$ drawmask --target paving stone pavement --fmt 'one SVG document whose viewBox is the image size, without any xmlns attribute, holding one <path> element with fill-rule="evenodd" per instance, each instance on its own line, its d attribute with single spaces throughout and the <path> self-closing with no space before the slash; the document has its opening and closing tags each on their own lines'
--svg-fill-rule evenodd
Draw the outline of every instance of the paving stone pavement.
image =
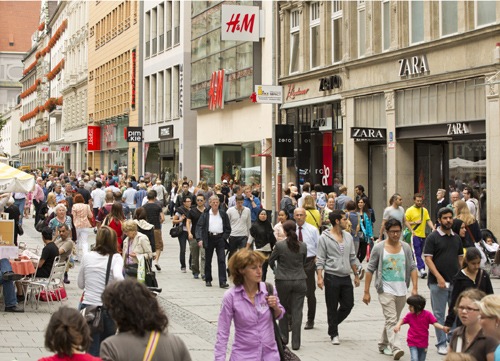
<svg viewBox="0 0 500 361">
<path fill-rule="evenodd" d="M 172 222 L 168 219 L 162 228 L 165 239 L 165 250 L 161 258 L 162 271 L 157 273 L 158 282 L 163 291 L 159 297 L 159 301 L 164 308 L 170 320 L 169 331 L 180 336 L 187 345 L 194 361 L 205 361 L 213 359 L 213 347 L 216 337 L 218 315 L 224 290 L 217 287 L 207 288 L 202 280 L 193 279 L 190 273 L 180 272 L 178 242 L 167 234 Z M 324 298 L 324 291 L 316 290 L 317 304 L 317 312 L 314 330 L 302 330 L 302 348 L 296 352 L 303 361 L 319 361 L 337 359 L 367 361 L 389 361 L 393 358 L 379 354 L 377 344 L 384 322 L 381 309 L 372 285 L 372 302 L 368 307 L 362 303 L 363 281 L 362 285 L 355 289 L 355 305 L 350 315 L 339 327 L 341 344 L 337 346 L 331 345 L 327 332 L 326 309 Z M 50 317 L 46 304 L 41 304 L 38 310 L 28 305 L 24 314 L 15 314 L 0 312 L 0 361 L 32 361 L 51 354 L 44 347 L 44 333 Z M 62 301 L 64 305 L 76 308 L 82 292 L 75 283 L 79 267 L 78 262 L 75 268 L 69 271 L 70 284 L 66 285 L 68 300 Z M 27 219 L 23 222 L 25 233 L 18 241 L 26 242 L 30 247 L 42 246 L 41 235 L 33 228 L 33 219 Z M 433 361 L 442 360 L 442 356 L 438 355 L 434 346 L 435 340 L 434 331 L 430 330 L 430 346 L 426 360 Z M 429 292 L 425 280 L 419 279 L 419 291 L 428 301 L 427 309 L 430 309 Z M 495 293 L 500 293 L 500 280 L 492 279 Z M 407 327 L 403 326 L 401 333 L 402 345 L 406 344 L 405 340 Z M 405 354 L 401 360 L 410 361 L 409 349 L 404 345 Z M 90 231 L 89 238 L 91 245 L 95 240 L 95 235 Z M 271 283 L 273 275 L 268 273 Z M 213 283 L 217 285 L 216 278 Z M 216 273 L 214 261 L 213 266 Z"/>
</svg>

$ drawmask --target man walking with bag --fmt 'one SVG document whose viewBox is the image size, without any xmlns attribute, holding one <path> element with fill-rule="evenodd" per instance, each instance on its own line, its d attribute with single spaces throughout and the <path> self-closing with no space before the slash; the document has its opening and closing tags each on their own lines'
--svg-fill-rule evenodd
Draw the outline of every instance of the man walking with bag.
<svg viewBox="0 0 500 361">
<path fill-rule="evenodd" d="M 426 236 L 425 231 L 427 225 L 433 230 L 435 230 L 434 225 L 429 216 L 428 210 L 422 206 L 423 202 L 423 196 L 419 193 L 415 193 L 413 199 L 415 204 L 406 210 L 405 217 L 408 223 L 412 226 L 413 232 L 412 241 L 419 275 L 423 280 L 427 275 L 425 268 L 425 264 L 422 258 L 422 253 Z"/>
</svg>

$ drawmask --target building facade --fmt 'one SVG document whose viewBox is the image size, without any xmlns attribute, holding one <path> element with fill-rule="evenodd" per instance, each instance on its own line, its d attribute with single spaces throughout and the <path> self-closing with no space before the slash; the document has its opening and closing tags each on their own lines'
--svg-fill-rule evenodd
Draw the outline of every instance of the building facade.
<svg viewBox="0 0 500 361">
<path fill-rule="evenodd" d="M 124 1 L 95 1 L 89 2 L 88 69 L 88 100 L 87 107 L 88 117 L 87 166 L 104 170 L 126 171 L 132 175 L 138 175 L 143 151 L 141 142 L 127 142 L 125 131 L 127 127 L 138 127 L 139 111 L 137 98 L 139 66 L 138 61 L 141 57 L 139 46 L 139 0 L 126 0 Z"/>
<path fill-rule="evenodd" d="M 273 63 L 273 13 L 273 2 L 235 1 L 237 2 L 193 2 L 191 14 L 191 108 L 197 111 L 197 150 L 198 179 L 206 181 L 211 185 L 221 183 L 223 179 L 242 185 L 250 185 L 259 192 L 265 208 L 271 209 L 272 197 L 272 130 L 275 116 L 273 105 L 252 103 L 249 98 L 254 91 L 254 85 L 272 85 L 274 72 Z M 221 35 L 229 26 L 221 21 L 223 5 L 255 6 L 265 11 L 259 15 L 259 19 L 265 26 L 265 31 L 259 34 L 258 41 L 232 40 L 221 40 Z"/>
<path fill-rule="evenodd" d="M 196 149 L 196 113 L 190 109 L 190 97 L 189 90 L 191 75 L 190 66 L 191 38 L 191 1 L 155 1 L 145 2 L 143 10 L 144 17 L 143 26 L 143 59 L 142 114 L 141 118 L 144 131 L 144 167 L 141 175 L 145 172 L 160 173 L 166 185 L 173 180 L 186 176 L 190 179 L 196 179 L 196 153 L 192 150 Z"/>
<path fill-rule="evenodd" d="M 71 0 L 66 3 L 68 23 L 67 35 L 64 44 L 65 66 L 65 74 L 62 86 L 61 93 L 64 100 L 64 105 L 62 113 L 62 137 L 59 148 L 65 151 L 62 160 L 65 169 L 79 171 L 87 169 L 87 91 L 88 69 L 87 47 L 89 2 L 82 0 Z"/>
<path fill-rule="evenodd" d="M 411 204 L 413 192 L 422 192 L 434 220 L 435 195 L 438 188 L 461 191 L 468 184 L 481 196 L 482 211 L 480 221 L 494 229 L 492 222 L 500 211 L 499 206 L 485 197 L 487 188 L 496 189 L 499 182 L 493 154 L 498 151 L 499 104 L 497 83 L 500 55 L 495 47 L 500 21 L 500 7 L 495 1 L 445 2 L 398 1 L 367 2 L 363 1 L 315 1 L 309 2 L 280 2 L 280 42 L 279 81 L 286 88 L 282 115 L 286 123 L 295 126 L 296 156 L 286 160 L 285 180 L 323 184 L 329 190 L 334 190 L 336 183 L 346 184 L 352 197 L 355 185 L 363 184 L 367 189 L 379 221 L 389 198 L 395 192 L 402 194 L 406 206 Z"/>
</svg>

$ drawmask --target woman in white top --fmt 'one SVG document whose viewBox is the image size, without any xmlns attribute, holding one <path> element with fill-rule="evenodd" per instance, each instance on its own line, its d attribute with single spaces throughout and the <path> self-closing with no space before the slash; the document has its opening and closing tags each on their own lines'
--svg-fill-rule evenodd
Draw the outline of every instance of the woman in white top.
<svg viewBox="0 0 500 361">
<path fill-rule="evenodd" d="M 114 281 L 120 281 L 124 279 L 123 274 L 123 261 L 122 257 L 117 250 L 117 243 L 116 232 L 108 226 L 102 226 L 99 230 L 96 236 L 96 244 L 94 250 L 88 253 L 83 259 L 78 276 L 78 285 L 84 292 L 81 305 L 81 309 L 93 305 L 102 306 L 101 296 L 106 286 L 106 273 L 108 262 L 111 256 L 111 263 L 108 284 Z M 104 328 L 102 332 L 96 332 L 91 334 L 92 342 L 88 352 L 94 356 L 98 356 L 101 342 L 106 338 L 116 333 L 116 326 L 105 309 L 103 312 L 103 322 Z"/>
</svg>

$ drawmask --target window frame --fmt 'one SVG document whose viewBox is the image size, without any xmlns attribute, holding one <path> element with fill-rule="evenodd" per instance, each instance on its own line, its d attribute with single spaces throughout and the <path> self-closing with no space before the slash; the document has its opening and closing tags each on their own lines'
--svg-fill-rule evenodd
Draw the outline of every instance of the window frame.
<svg viewBox="0 0 500 361">
<path fill-rule="evenodd" d="M 297 64 L 297 70 L 292 71 L 293 58 L 294 40 L 294 36 L 298 35 L 297 39 L 298 43 L 297 50 L 297 62 L 299 62 L 300 50 L 300 14 L 298 9 L 290 11 L 290 51 L 289 70 L 289 74 L 295 74 L 300 72 L 300 64 Z M 297 25 L 294 26 L 294 18 L 296 15 Z"/>
<path fill-rule="evenodd" d="M 335 30 L 334 32 L 335 27 L 334 24 L 336 20 L 341 22 L 341 28 L 342 30 L 343 9 L 343 4 L 341 0 L 333 0 L 331 6 L 332 6 L 331 23 L 331 30 L 332 38 L 331 49 L 332 47 L 331 58 L 332 64 L 340 63 L 342 60 L 342 43 L 343 45 L 342 38 L 342 32 L 341 30 L 340 37 L 338 46 L 340 49 L 340 60 L 335 61 L 335 48 L 336 50 L 335 41 Z M 339 9 L 334 5 L 339 4 Z"/>
<path fill-rule="evenodd" d="M 481 3 L 490 2 L 490 1 L 481 1 L 475 0 L 474 3 L 474 23 L 475 29 L 478 29 L 493 25 L 498 23 L 495 16 L 495 20 L 492 22 L 480 25 L 478 25 L 478 3 L 481 2 Z M 498 6 L 498 2 L 496 1 L 491 1 L 496 5 L 495 8 L 495 13 L 496 15 L 496 6 Z"/>
<path fill-rule="evenodd" d="M 458 1 L 456 0 L 439 0 L 439 29 L 440 37 L 443 38 L 452 36 L 458 34 Z M 447 34 L 443 34 L 443 25 L 444 17 L 443 4 L 447 2 L 453 2 L 455 3 L 457 12 L 456 13 L 456 30 L 453 32 Z"/>
<path fill-rule="evenodd" d="M 357 0 L 357 46 L 357 52 L 358 58 L 362 58 L 366 56 L 366 4 L 365 0 Z M 364 25 L 362 30 L 361 28 L 361 21 L 360 23 L 361 18 L 360 13 L 363 12 L 364 20 Z M 361 52 L 361 46 L 363 46 L 363 52 Z M 361 37 L 362 31 L 363 29 L 363 34 Z"/>
<path fill-rule="evenodd" d="M 310 3 L 309 10 L 310 8 L 309 25 L 309 53 L 310 69 L 315 69 L 320 67 L 321 63 L 320 54 L 317 54 L 319 58 L 316 59 L 317 65 L 313 67 L 313 50 L 314 52 L 312 37 L 313 39 L 313 28 L 320 27 L 321 24 L 320 19 L 320 3 L 317 1 Z M 313 7 L 317 7 L 317 18 L 312 19 L 314 15 L 313 12 Z M 319 35 L 321 38 L 321 31 L 319 31 Z"/>
<path fill-rule="evenodd" d="M 409 22 L 408 20 L 409 28 L 409 44 L 412 45 L 416 45 L 421 44 L 425 41 L 423 33 L 422 35 L 422 40 L 417 41 L 413 43 L 413 23 L 412 8 L 412 4 L 418 2 L 422 3 L 422 7 L 424 3 L 424 1 L 420 0 L 410 0 L 409 2 L 409 6 L 408 10 L 409 14 Z M 422 29 L 424 25 L 425 24 L 422 24 Z M 422 22 L 424 22 L 424 19 L 422 19 Z"/>
<path fill-rule="evenodd" d="M 390 50 L 391 48 L 391 17 L 390 0 L 382 0 L 381 3 L 381 18 L 382 22 L 381 31 L 382 39 L 381 44 L 382 52 L 386 52 Z M 388 14 L 388 19 L 386 19 L 385 10 L 385 6 L 389 7 Z M 388 37 L 388 45 L 386 49 L 385 44 L 386 36 Z M 386 34 L 385 27 L 386 24 L 388 24 L 388 33 Z"/>
</svg>

